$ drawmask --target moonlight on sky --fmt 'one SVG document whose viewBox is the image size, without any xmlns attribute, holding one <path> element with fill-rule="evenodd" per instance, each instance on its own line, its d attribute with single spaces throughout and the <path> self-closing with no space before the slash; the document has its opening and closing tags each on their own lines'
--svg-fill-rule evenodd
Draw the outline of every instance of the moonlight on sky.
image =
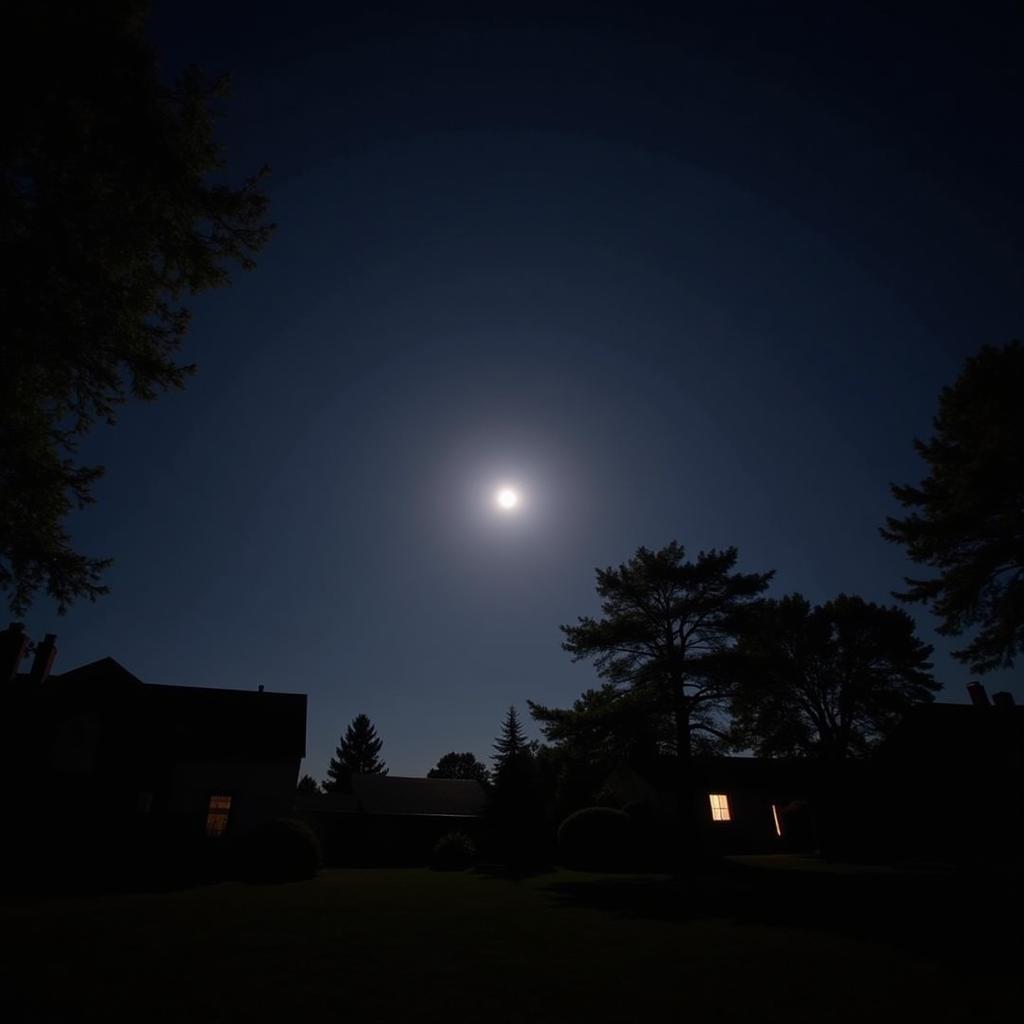
<svg viewBox="0 0 1024 1024">
<path fill-rule="evenodd" d="M 520 497 L 518 493 L 514 488 L 507 486 L 503 486 L 497 490 L 495 497 L 495 501 L 499 509 L 505 512 L 512 512 L 520 505 Z"/>
</svg>

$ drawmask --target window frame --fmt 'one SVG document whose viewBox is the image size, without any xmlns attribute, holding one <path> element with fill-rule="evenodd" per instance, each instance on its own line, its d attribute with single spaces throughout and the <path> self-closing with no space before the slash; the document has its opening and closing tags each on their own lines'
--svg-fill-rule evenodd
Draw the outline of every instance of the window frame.
<svg viewBox="0 0 1024 1024">
<path fill-rule="evenodd" d="M 205 836 L 210 839 L 218 839 L 226 835 L 229 827 L 234 799 L 234 793 L 215 792 L 209 795 L 207 800 L 205 826 Z M 227 802 L 215 805 L 215 801 Z"/>
<path fill-rule="evenodd" d="M 709 793 L 708 795 L 711 811 L 711 815 L 712 821 L 720 823 L 733 821 L 732 812 L 728 794 L 724 793 Z"/>
</svg>

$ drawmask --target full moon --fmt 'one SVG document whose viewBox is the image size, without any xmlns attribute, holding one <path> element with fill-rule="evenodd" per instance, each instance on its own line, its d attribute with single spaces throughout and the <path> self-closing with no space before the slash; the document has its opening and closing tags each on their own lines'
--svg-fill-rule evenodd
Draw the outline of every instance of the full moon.
<svg viewBox="0 0 1024 1024">
<path fill-rule="evenodd" d="M 510 511 L 517 507 L 520 499 L 518 493 L 513 489 L 509 487 L 503 487 L 497 491 L 495 498 L 498 506 L 503 510 Z"/>
</svg>

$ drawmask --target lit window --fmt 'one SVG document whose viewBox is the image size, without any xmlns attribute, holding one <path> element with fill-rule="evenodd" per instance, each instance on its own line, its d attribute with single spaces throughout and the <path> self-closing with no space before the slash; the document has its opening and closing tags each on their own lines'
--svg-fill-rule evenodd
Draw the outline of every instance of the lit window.
<svg viewBox="0 0 1024 1024">
<path fill-rule="evenodd" d="M 782 835 L 782 830 L 780 817 L 777 805 L 772 804 L 772 811 L 776 833 L 780 838 Z"/>
<path fill-rule="evenodd" d="M 206 835 L 212 837 L 218 837 L 224 834 L 227 827 L 232 798 L 228 795 L 214 795 L 210 797 L 206 825 Z"/>
<path fill-rule="evenodd" d="M 712 815 L 712 819 L 716 821 L 731 821 L 731 816 L 727 794 L 709 794 Z"/>
</svg>

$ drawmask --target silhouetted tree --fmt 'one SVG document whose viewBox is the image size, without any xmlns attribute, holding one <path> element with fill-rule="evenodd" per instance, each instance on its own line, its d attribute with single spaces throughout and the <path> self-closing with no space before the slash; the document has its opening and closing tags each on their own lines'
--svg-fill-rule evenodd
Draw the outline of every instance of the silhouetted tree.
<svg viewBox="0 0 1024 1024">
<path fill-rule="evenodd" d="M 304 774 L 297 784 L 297 792 L 304 795 L 314 795 L 320 793 L 320 787 L 316 780 L 308 774 Z"/>
<path fill-rule="evenodd" d="M 460 753 L 450 752 L 439 759 L 438 764 L 427 773 L 428 778 L 476 780 L 487 786 L 490 781 L 490 773 L 485 765 L 477 759 L 473 753 L 469 752 Z"/>
<path fill-rule="evenodd" d="M 497 848 L 495 852 L 514 871 L 529 871 L 543 863 L 550 853 L 551 839 L 545 814 L 545 800 L 533 746 L 526 738 L 514 707 L 510 707 L 503 721 L 500 733 L 494 744 L 494 763 L 491 796 L 487 811 L 487 820 Z"/>
<path fill-rule="evenodd" d="M 649 761 L 658 751 L 663 751 L 674 744 L 670 719 L 665 713 L 665 703 L 656 692 L 638 688 L 625 690 L 613 683 L 605 683 L 601 687 L 585 691 L 569 709 L 551 708 L 528 700 L 531 715 L 539 724 L 546 738 L 560 748 L 578 748 L 580 756 L 603 764 Z"/>
<path fill-rule="evenodd" d="M 492 756 L 495 766 L 495 773 L 499 773 L 504 765 L 514 759 L 523 751 L 529 749 L 529 744 L 523 731 L 514 706 L 510 706 L 502 725 L 502 730 L 492 747 L 495 752 Z"/>
<path fill-rule="evenodd" d="M 382 740 L 378 737 L 375 728 L 365 714 L 358 714 L 349 725 L 336 750 L 335 756 L 331 759 L 322 788 L 328 792 L 347 792 L 352 774 L 388 774 L 387 766 L 378 756 L 382 746 Z"/>
<path fill-rule="evenodd" d="M 928 465 L 929 474 L 919 486 L 892 486 L 893 494 L 909 514 L 905 518 L 889 517 L 882 533 L 886 539 L 905 545 L 910 559 L 939 573 L 931 579 L 906 579 L 908 591 L 894 595 L 906 601 L 925 603 L 941 620 L 939 633 L 958 636 L 976 627 L 975 639 L 953 655 L 979 673 L 1011 665 L 1024 644 L 1024 378 L 1024 346 L 1016 340 L 1005 347 L 986 346 L 968 361 L 955 383 L 941 392 L 933 437 L 928 441 L 915 440 L 915 448 Z"/>
<path fill-rule="evenodd" d="M 63 611 L 76 597 L 93 599 L 107 591 L 100 578 L 109 561 L 76 553 L 65 524 L 72 510 L 88 504 L 102 468 L 76 462 L 77 441 L 98 421 L 114 423 L 118 407 L 130 399 L 152 400 L 167 389 L 180 388 L 195 368 L 176 359 L 189 319 L 186 296 L 228 284 L 231 263 L 248 269 L 268 238 L 267 199 L 256 176 L 235 189 L 224 182 L 222 153 L 214 137 L 213 118 L 224 87 L 192 68 L 172 88 L 160 82 L 155 54 L 145 38 L 143 24 L 148 5 L 140 0 L 94 5 L 43 2 L 16 5 L 5 16 L 6 37 L 17 41 L 2 61 L 3 95 L 18 98 L 7 105 L 0 154 L 0 251 L 5 269 L 0 287 L 4 316 L 0 360 L 0 584 L 14 613 L 22 614 L 42 587 Z"/>
<path fill-rule="evenodd" d="M 738 555 L 736 549 L 701 551 L 695 561 L 686 561 L 684 548 L 675 541 L 657 552 L 641 547 L 627 564 L 597 570 L 597 592 L 601 599 L 602 618 L 581 617 L 576 625 L 562 625 L 563 647 L 576 661 L 590 658 L 613 688 L 604 695 L 605 714 L 616 704 L 616 690 L 647 707 L 652 718 L 668 714 L 672 722 L 682 826 L 690 833 L 685 841 L 694 844 L 689 765 L 695 734 L 725 735 L 717 716 L 726 710 L 731 694 L 731 651 L 740 628 L 742 614 L 758 601 L 773 574 L 742 574 L 735 571 Z"/>
<path fill-rule="evenodd" d="M 571 812 L 595 804 L 611 771 L 620 764 L 627 763 L 642 771 L 650 768 L 657 754 L 674 748 L 671 716 L 665 712 L 664 704 L 650 698 L 649 694 L 636 690 L 625 691 L 608 682 L 597 689 L 588 690 L 568 709 L 556 709 L 529 702 L 530 711 L 548 741 L 537 753 L 541 773 L 549 792 L 550 816 L 556 826 Z"/>
<path fill-rule="evenodd" d="M 731 700 L 737 742 L 763 756 L 811 756 L 833 761 L 865 754 L 902 716 L 911 705 L 930 700 L 939 688 L 929 671 L 931 648 L 916 637 L 914 619 L 897 607 L 884 607 L 845 594 L 815 608 L 801 595 L 795 594 L 776 600 L 767 600 L 757 609 L 737 648 L 745 673 Z"/>
</svg>

